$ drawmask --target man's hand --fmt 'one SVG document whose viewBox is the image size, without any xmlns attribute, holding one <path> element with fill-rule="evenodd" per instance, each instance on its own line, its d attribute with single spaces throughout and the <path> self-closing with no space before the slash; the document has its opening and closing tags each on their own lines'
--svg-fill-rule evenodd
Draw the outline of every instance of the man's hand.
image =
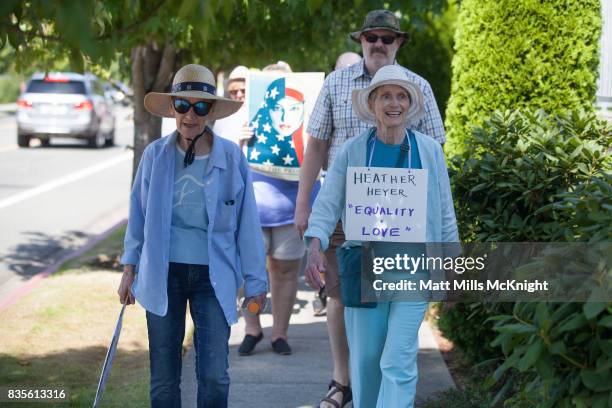
<svg viewBox="0 0 612 408">
<path fill-rule="evenodd" d="M 121 304 L 125 304 L 127 300 L 128 305 L 134 304 L 135 300 L 131 292 L 131 288 L 134 281 L 135 277 L 134 265 L 125 265 L 120 285 L 117 292 L 119 296 L 119 300 Z"/>
<path fill-rule="evenodd" d="M 311 210 L 308 204 L 304 204 L 296 203 L 296 207 L 294 217 L 294 224 L 301 238 L 303 239 L 304 234 L 308 226 L 308 219 L 310 215 Z"/>
<path fill-rule="evenodd" d="M 296 199 L 296 210 L 294 216 L 294 222 L 298 232 L 302 238 L 308 224 L 308 218 L 310 214 L 310 201 L 312 190 L 324 161 L 327 156 L 328 144 L 327 140 L 323 140 L 311 137 L 309 137 L 304 157 L 300 169 L 300 178 L 298 192 Z"/>
<path fill-rule="evenodd" d="M 325 284 L 325 283 L 322 277 L 326 270 L 325 263 L 325 259 L 320 249 L 320 242 L 318 238 L 313 238 L 308 250 L 307 259 L 307 264 L 305 270 L 305 279 L 307 284 L 312 288 L 319 291 Z"/>
</svg>

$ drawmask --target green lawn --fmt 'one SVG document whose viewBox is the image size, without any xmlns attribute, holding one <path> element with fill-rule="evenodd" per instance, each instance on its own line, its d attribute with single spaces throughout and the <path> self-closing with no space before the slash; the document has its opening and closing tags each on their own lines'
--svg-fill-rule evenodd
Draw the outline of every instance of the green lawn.
<svg viewBox="0 0 612 408">
<path fill-rule="evenodd" d="M 30 293 L 0 313 L 2 328 L 0 332 L 0 387 L 37 388 L 64 388 L 71 402 L 42 405 L 66 407 L 91 407 L 93 402 L 101 369 L 120 309 L 116 291 L 122 274 L 116 270 L 100 268 L 99 258 L 112 258 L 121 252 L 123 227 L 91 251 L 63 266 L 61 272 L 46 279 Z M 145 313 L 141 306 L 129 306 L 125 313 L 123 327 L 116 357 L 100 406 L 105 407 L 144 407 L 149 405 L 148 391 L 149 373 L 148 346 Z M 40 403 L 9 404 L 21 407 L 40 407 Z"/>
<path fill-rule="evenodd" d="M 1 312 L 2 330 L 0 334 L 0 387 L 35 388 L 55 387 L 64 389 L 70 398 L 70 403 L 52 404 L 50 406 L 65 406 L 84 407 L 92 405 L 101 368 L 120 308 L 115 291 L 120 279 L 120 273 L 108 271 L 74 271 L 46 279 L 37 288 L 22 299 Z M 131 306 L 125 311 L 123 328 L 115 361 L 101 405 L 109 407 L 122 406 L 142 407 L 148 405 L 148 388 L 149 370 L 146 325 L 143 308 Z M 41 406 L 37 403 L 22 403 L 18 406 Z"/>
</svg>

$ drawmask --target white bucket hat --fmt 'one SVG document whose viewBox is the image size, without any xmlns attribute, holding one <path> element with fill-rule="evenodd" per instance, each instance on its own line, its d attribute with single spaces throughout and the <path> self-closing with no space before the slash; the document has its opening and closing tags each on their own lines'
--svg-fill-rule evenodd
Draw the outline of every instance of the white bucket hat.
<svg viewBox="0 0 612 408">
<path fill-rule="evenodd" d="M 214 102 L 209 114 L 205 117 L 211 121 L 229 116 L 235 112 L 241 107 L 242 103 L 237 101 L 222 97 L 216 95 L 216 90 L 214 77 L 211 71 L 203 66 L 195 64 L 188 64 L 180 69 L 174 76 L 171 92 L 165 93 L 149 92 L 144 99 L 144 104 L 147 110 L 154 115 L 162 117 L 175 117 L 175 112 L 172 103 L 172 97 L 184 97 L 199 98 L 212 101 Z"/>
<path fill-rule="evenodd" d="M 376 119 L 374 114 L 370 108 L 368 102 L 369 95 L 377 88 L 384 85 L 396 85 L 400 86 L 406 90 L 410 97 L 410 104 L 408 112 L 406 116 L 406 126 L 416 124 L 425 113 L 424 104 L 424 97 L 422 91 L 414 82 L 410 81 L 405 71 L 397 65 L 388 65 L 381 68 L 377 71 L 368 87 L 360 89 L 356 89 L 352 91 L 352 107 L 358 118 L 364 122 L 371 124 L 376 125 Z"/>
</svg>

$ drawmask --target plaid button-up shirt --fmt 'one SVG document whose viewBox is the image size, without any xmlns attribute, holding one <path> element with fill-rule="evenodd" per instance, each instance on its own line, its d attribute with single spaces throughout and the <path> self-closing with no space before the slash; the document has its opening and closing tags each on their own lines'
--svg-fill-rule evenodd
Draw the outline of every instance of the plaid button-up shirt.
<svg viewBox="0 0 612 408">
<path fill-rule="evenodd" d="M 325 80 L 308 123 L 308 134 L 313 137 L 324 140 L 331 140 L 328 158 L 329 167 L 339 149 L 348 138 L 359 135 L 372 126 L 359 120 L 352 108 L 351 97 L 352 90 L 368 87 L 373 77 L 368 74 L 363 61 L 348 67 L 332 72 Z M 425 114 L 414 129 L 432 137 L 442 144 L 446 141 L 443 123 L 429 83 L 424 79 L 408 69 L 404 68 L 410 80 L 419 86 L 424 95 L 425 107 Z"/>
</svg>

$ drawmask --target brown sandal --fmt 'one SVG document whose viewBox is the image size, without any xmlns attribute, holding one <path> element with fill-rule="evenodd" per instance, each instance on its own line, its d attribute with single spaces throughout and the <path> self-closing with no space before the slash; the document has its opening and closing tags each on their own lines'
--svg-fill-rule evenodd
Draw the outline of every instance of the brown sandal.
<svg viewBox="0 0 612 408">
<path fill-rule="evenodd" d="M 319 408 L 321 407 L 321 403 L 325 402 L 331 404 L 335 408 L 344 408 L 348 403 L 352 401 L 352 391 L 350 385 L 344 386 L 332 379 L 329 385 L 328 390 L 328 394 L 320 401 Z M 342 393 L 342 401 L 340 404 L 332 398 L 330 398 L 339 392 Z"/>
</svg>

